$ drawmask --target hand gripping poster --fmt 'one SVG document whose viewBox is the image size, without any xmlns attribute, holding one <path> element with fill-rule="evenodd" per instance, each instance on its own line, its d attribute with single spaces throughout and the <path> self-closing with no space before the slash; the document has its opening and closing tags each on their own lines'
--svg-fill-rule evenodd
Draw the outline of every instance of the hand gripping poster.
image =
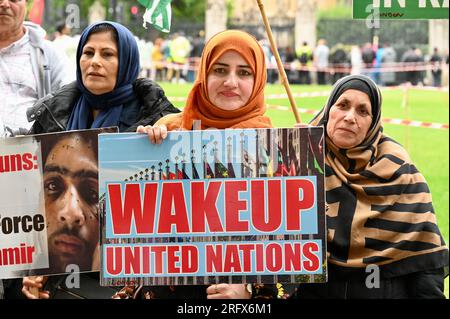
<svg viewBox="0 0 450 319">
<path fill-rule="evenodd" d="M 116 128 L 90 130 L 45 134 L 30 136 L 0 139 L 0 278 L 12 278 L 30 275 L 45 275 L 99 270 L 99 236 L 98 193 L 98 133 L 103 132 L 117 132 Z"/>
<path fill-rule="evenodd" d="M 323 129 L 318 127 L 305 128 L 277 129 L 216 130 L 171 132 L 161 144 L 151 144 L 145 134 L 99 134 L 99 203 L 102 220 L 101 284 L 106 286 L 139 284 L 148 285 L 187 285 L 220 283 L 298 283 L 323 282 L 327 281 L 325 221 Z"/>
</svg>

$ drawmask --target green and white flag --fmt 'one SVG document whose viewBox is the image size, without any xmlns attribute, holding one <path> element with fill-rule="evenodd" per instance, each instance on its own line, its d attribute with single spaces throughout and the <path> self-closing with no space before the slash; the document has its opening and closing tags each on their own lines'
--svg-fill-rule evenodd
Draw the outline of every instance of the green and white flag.
<svg viewBox="0 0 450 319">
<path fill-rule="evenodd" d="M 138 0 L 139 3 L 143 5 L 146 9 L 143 18 L 144 22 L 142 27 L 146 28 L 146 23 L 153 25 L 153 27 L 163 32 L 170 32 L 171 20 L 171 0 Z"/>
</svg>

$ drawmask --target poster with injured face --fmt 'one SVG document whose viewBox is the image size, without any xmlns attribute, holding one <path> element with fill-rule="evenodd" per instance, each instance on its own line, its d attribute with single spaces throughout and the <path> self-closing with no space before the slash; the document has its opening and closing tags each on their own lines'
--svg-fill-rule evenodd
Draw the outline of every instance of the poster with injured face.
<svg viewBox="0 0 450 319">
<path fill-rule="evenodd" d="M 95 271 L 99 271 L 98 159 L 98 133 L 117 133 L 117 128 L 100 129 L 55 133 L 13 138 L 0 139 L 0 278 L 13 278 L 31 275 L 45 275 Z"/>
</svg>

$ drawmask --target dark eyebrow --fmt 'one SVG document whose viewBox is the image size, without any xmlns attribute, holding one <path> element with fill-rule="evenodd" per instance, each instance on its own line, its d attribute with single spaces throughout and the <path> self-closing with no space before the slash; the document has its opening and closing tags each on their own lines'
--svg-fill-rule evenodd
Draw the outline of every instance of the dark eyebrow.
<svg viewBox="0 0 450 319">
<path fill-rule="evenodd" d="M 52 173 L 52 172 L 61 174 L 62 175 L 67 175 L 71 176 L 75 178 L 89 178 L 98 179 L 98 171 L 90 170 L 81 170 L 74 172 L 70 172 L 70 170 L 65 167 L 63 167 L 56 165 L 50 165 L 52 164 L 45 166 L 44 171 L 44 173 Z"/>
<path fill-rule="evenodd" d="M 357 106 L 362 107 L 360 106 L 364 107 L 369 108 L 369 105 L 366 103 L 361 103 Z"/>
<path fill-rule="evenodd" d="M 111 47 L 107 46 L 109 47 L 100 48 L 101 51 L 110 50 L 117 52 L 117 49 L 113 47 Z M 87 45 L 86 44 L 83 48 L 83 52 L 85 49 L 94 50 L 95 50 L 95 48 Z"/>
<path fill-rule="evenodd" d="M 337 101 L 336 104 L 337 102 L 342 103 L 350 103 L 350 101 L 345 97 L 343 98 L 342 99 Z M 366 103 L 362 103 L 358 104 L 358 107 L 362 106 L 366 107 L 368 107 L 370 106 Z"/>
<path fill-rule="evenodd" d="M 340 99 L 337 101 L 336 100 L 336 104 L 337 102 L 341 103 L 343 102 L 344 103 L 349 103 L 349 100 L 345 97 L 341 99 Z"/>
<path fill-rule="evenodd" d="M 229 67 L 229 65 L 224 63 L 223 63 L 218 62 L 214 63 L 214 65 L 225 66 L 225 67 Z M 252 68 L 248 65 L 239 65 L 237 66 L 243 68 L 247 68 L 251 69 Z"/>
</svg>

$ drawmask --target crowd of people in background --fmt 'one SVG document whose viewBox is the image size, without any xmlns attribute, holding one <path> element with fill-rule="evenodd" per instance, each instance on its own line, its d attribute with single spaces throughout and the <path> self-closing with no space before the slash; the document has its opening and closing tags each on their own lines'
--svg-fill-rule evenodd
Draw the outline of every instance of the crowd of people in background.
<svg viewBox="0 0 450 319">
<path fill-rule="evenodd" d="M 282 54 L 282 58 L 290 83 L 299 84 L 333 84 L 341 78 L 347 75 L 356 75 L 360 74 L 368 76 L 379 85 L 386 86 L 392 86 L 408 82 L 412 85 L 418 85 L 440 87 L 442 83 L 443 68 L 448 67 L 448 52 L 439 52 L 438 48 L 433 48 L 433 53 L 425 56 L 420 48 L 412 46 L 401 55 L 397 51 L 389 42 L 381 45 L 375 45 L 369 42 L 361 46 L 338 43 L 330 48 L 325 39 L 319 39 L 315 48 L 309 46 L 307 42 L 303 42 L 301 46 L 295 50 L 295 55 L 291 54 L 291 48 L 287 48 Z M 269 77 L 269 82 L 274 83 L 276 79 Z M 274 69 L 273 57 L 270 66 Z M 430 75 L 427 79 L 427 70 Z"/>
<path fill-rule="evenodd" d="M 296 49 L 291 46 L 279 49 L 280 55 L 285 68 L 290 84 L 333 84 L 342 77 L 351 74 L 360 74 L 370 76 L 378 85 L 390 86 L 408 82 L 414 85 L 424 85 L 438 87 L 442 85 L 443 68 L 448 65 L 448 52 L 441 52 L 436 48 L 429 54 L 424 54 L 420 48 L 413 46 L 400 55 L 390 43 L 384 43 L 377 45 L 369 42 L 362 45 L 352 45 L 339 43 L 329 48 L 326 39 L 319 39 L 315 47 L 306 42 L 302 42 Z M 193 35 L 187 35 L 183 31 L 170 33 L 165 39 L 159 37 L 150 42 L 137 38 L 141 59 L 141 75 L 156 81 L 181 83 L 188 82 L 194 82 L 199 65 L 200 56 L 205 43 L 205 32 L 202 30 Z M 55 45 L 67 54 L 69 61 L 74 62 L 76 46 L 79 40 L 79 35 L 70 36 L 71 30 L 65 24 L 61 24 L 53 36 Z M 268 71 L 268 83 L 275 83 L 279 80 L 277 66 L 269 41 L 265 38 L 258 40 L 264 49 Z M 75 76 L 75 66 L 72 62 L 67 69 Z"/>
</svg>

